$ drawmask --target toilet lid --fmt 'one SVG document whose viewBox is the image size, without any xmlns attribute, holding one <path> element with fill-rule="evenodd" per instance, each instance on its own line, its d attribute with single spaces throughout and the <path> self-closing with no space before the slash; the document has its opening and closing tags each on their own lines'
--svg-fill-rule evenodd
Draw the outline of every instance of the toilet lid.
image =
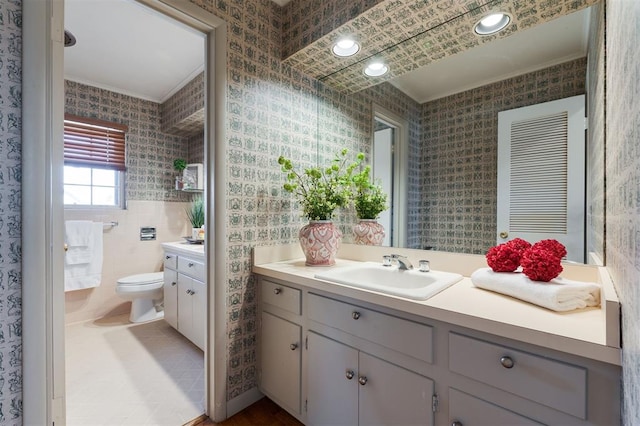
<svg viewBox="0 0 640 426">
<path fill-rule="evenodd" d="M 163 281 L 163 272 L 156 272 L 152 273 L 146 273 L 128 276 L 118 280 L 118 284 L 125 285 L 137 285 L 157 283 Z"/>
</svg>

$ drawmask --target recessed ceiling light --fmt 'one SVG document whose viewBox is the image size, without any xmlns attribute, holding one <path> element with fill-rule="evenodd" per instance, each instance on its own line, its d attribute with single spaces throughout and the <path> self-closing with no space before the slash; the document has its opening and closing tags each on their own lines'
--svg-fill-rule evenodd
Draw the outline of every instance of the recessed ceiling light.
<svg viewBox="0 0 640 426">
<path fill-rule="evenodd" d="M 344 38 L 337 41 L 334 45 L 332 49 L 333 53 L 337 56 L 342 57 L 346 57 L 351 56 L 355 54 L 359 51 L 360 47 L 358 43 L 352 39 L 348 38 Z"/>
<path fill-rule="evenodd" d="M 475 33 L 479 35 L 488 35 L 496 33 L 500 31 L 506 27 L 510 22 L 511 18 L 508 14 L 501 12 L 493 13 L 485 17 L 478 22 L 476 24 L 474 28 Z"/>
<path fill-rule="evenodd" d="M 387 73 L 389 69 L 387 65 L 380 61 L 376 61 L 371 63 L 364 69 L 364 73 L 368 76 L 374 77 L 381 76 Z"/>
</svg>

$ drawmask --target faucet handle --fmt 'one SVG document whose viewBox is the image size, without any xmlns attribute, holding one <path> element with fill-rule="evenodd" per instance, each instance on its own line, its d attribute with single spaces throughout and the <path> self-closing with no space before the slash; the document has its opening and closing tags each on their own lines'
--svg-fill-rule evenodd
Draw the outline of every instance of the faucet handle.
<svg viewBox="0 0 640 426">
<path fill-rule="evenodd" d="M 419 260 L 419 271 L 422 272 L 429 272 L 430 270 L 430 262 L 427 260 Z"/>
<path fill-rule="evenodd" d="M 383 261 L 382 265 L 386 267 L 392 266 L 392 255 L 384 255 L 383 257 Z"/>
</svg>

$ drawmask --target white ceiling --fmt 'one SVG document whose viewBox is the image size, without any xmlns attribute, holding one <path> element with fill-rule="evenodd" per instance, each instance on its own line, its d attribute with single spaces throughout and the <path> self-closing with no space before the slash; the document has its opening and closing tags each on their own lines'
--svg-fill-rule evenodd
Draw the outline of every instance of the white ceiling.
<svg viewBox="0 0 640 426">
<path fill-rule="evenodd" d="M 65 26 L 77 39 L 76 45 L 65 49 L 65 78 L 82 83 L 161 103 L 204 69 L 204 36 L 196 31 L 149 9 L 132 0 L 65 0 Z M 588 9 L 450 57 L 395 79 L 391 83 L 420 103 L 435 99 L 586 55 Z M 289 0 L 271 0 L 280 5 L 286 4 Z"/>
<path fill-rule="evenodd" d="M 202 71 L 204 62 L 204 36 L 196 31 L 149 9 L 132 0 L 65 0 L 65 28 L 77 38 L 76 46 L 64 48 L 65 78 L 74 81 L 161 103 Z"/>
<path fill-rule="evenodd" d="M 390 82 L 418 102 L 422 103 L 540 69 L 571 60 L 586 56 L 589 15 L 589 8 L 554 20 L 515 34 L 443 59 L 427 66 L 396 78 Z"/>
</svg>

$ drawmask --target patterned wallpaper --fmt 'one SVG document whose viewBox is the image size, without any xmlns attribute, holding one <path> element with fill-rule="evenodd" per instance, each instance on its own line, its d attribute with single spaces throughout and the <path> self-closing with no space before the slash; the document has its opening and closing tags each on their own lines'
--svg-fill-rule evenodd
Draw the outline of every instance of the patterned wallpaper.
<svg viewBox="0 0 640 426">
<path fill-rule="evenodd" d="M 21 88 L 22 23 L 21 1 L 0 2 L 0 214 L 0 388 L 0 425 L 22 425 L 22 337 L 21 294 L 22 286 L 21 269 L 22 265 L 21 250 L 21 180 L 22 118 L 21 109 L 22 105 Z"/>
<path fill-rule="evenodd" d="M 290 43 L 304 46 L 286 58 L 285 62 L 316 78 L 324 77 L 324 82 L 343 91 L 354 92 L 393 78 L 440 59 L 532 27 L 573 11 L 595 4 L 599 0 L 531 0 L 527 1 L 491 0 L 480 2 L 473 0 L 444 0 L 436 2 L 428 2 L 421 0 L 386 0 L 375 5 L 340 27 L 309 44 L 305 44 L 300 40 Z M 513 22 L 497 35 L 480 37 L 471 30 L 476 22 L 490 12 L 499 10 L 509 13 Z M 362 47 L 361 51 L 349 58 L 338 58 L 331 53 L 331 46 L 340 36 L 348 34 L 359 40 Z M 374 57 L 385 60 L 389 67 L 389 72 L 382 77 L 370 78 L 363 74 L 363 67 Z M 299 38 L 306 32 L 292 31 L 284 36 L 285 44 L 293 37 Z M 320 21 L 320 15 L 317 9 L 309 8 L 309 12 L 315 21 Z"/>
<path fill-rule="evenodd" d="M 284 14 L 282 31 L 283 37 L 282 46 L 283 52 L 282 57 L 286 58 L 304 47 L 308 45 L 359 15 L 366 10 L 385 0 L 353 0 L 349 1 L 337 0 L 312 1 L 306 0 L 291 0 L 283 9 Z"/>
<path fill-rule="evenodd" d="M 71 81 L 65 81 L 65 112 L 76 115 L 105 120 L 127 125 L 126 154 L 127 167 L 126 178 L 126 200 L 185 201 L 190 200 L 190 194 L 174 190 L 176 173 L 172 165 L 174 158 L 189 158 L 189 147 L 187 138 L 167 134 L 160 130 L 160 104 Z"/>
<path fill-rule="evenodd" d="M 161 105 L 161 129 L 163 132 L 180 136 L 188 136 L 193 134 L 202 133 L 204 126 L 204 73 L 201 73 L 184 86 Z"/>
<path fill-rule="evenodd" d="M 422 123 L 422 194 L 419 232 L 422 237 L 422 246 L 433 246 L 436 250 L 465 252 L 481 254 L 496 242 L 497 167 L 497 112 L 585 93 L 586 58 L 569 62 L 460 93 L 423 104 Z"/>
<path fill-rule="evenodd" d="M 608 0 L 606 4 L 606 120 L 606 251 L 607 267 L 615 284 L 622 307 L 622 339 L 624 346 L 622 359 L 623 377 L 623 424 L 628 425 L 640 424 L 640 344 L 640 293 L 639 289 L 640 277 L 640 104 L 640 58 L 637 53 L 640 42 L 640 1 Z"/>
<path fill-rule="evenodd" d="M 605 9 L 603 5 L 596 5 L 591 20 L 591 25 L 588 56 L 587 83 L 587 115 L 589 119 L 589 128 L 587 132 L 587 165 L 588 163 L 587 198 L 590 203 L 587 209 L 587 252 L 595 252 L 606 264 L 605 253 L 605 116 L 605 56 L 604 15 Z"/>
</svg>

